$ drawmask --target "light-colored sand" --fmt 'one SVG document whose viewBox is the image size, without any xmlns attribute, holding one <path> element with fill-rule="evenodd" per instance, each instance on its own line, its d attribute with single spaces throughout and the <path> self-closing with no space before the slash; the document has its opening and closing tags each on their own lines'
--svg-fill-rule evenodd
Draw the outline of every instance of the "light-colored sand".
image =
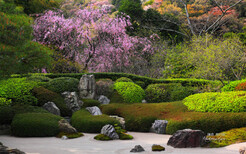
<svg viewBox="0 0 246 154">
<path fill-rule="evenodd" d="M 135 138 L 132 140 L 128 140 L 124 141 L 120 140 L 108 141 L 97 141 L 92 138 L 97 134 L 89 134 L 85 133 L 85 136 L 75 139 L 66 140 L 62 140 L 58 138 L 53 137 L 37 138 L 20 138 L 9 136 L 0 136 L 0 142 L 7 146 L 11 148 L 17 148 L 29 154 L 125 154 L 130 153 L 129 151 L 136 145 L 141 145 L 146 151 L 141 153 L 145 154 L 150 153 L 159 153 L 161 152 L 151 152 L 151 148 L 152 144 L 159 144 L 165 147 L 167 149 L 161 153 L 174 154 L 239 154 L 239 148 L 242 146 L 246 146 L 246 142 L 238 144 L 236 144 L 221 148 L 184 148 L 180 149 L 171 147 L 166 145 L 170 135 L 163 135 L 151 133 L 144 133 L 128 132 Z"/>
</svg>

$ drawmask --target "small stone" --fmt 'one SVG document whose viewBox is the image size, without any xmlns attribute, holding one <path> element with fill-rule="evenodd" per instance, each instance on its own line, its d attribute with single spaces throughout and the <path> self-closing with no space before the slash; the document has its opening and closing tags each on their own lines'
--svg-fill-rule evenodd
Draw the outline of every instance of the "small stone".
<svg viewBox="0 0 246 154">
<path fill-rule="evenodd" d="M 64 135 L 64 136 L 61 137 L 62 140 L 67 140 L 68 138 L 68 137 Z"/>
<path fill-rule="evenodd" d="M 152 147 L 152 151 L 165 151 L 165 147 L 161 146 L 162 145 L 153 144 Z"/>
<path fill-rule="evenodd" d="M 104 95 L 100 95 L 99 99 L 97 100 L 102 104 L 109 104 L 110 100 L 105 96 Z"/>
<path fill-rule="evenodd" d="M 53 114 L 60 116 L 60 109 L 56 106 L 54 102 L 48 102 L 44 104 L 43 107 L 43 108 Z"/>
<path fill-rule="evenodd" d="M 136 145 L 133 149 L 132 148 L 130 152 L 141 152 L 145 151 L 143 147 L 140 145 Z"/>
<path fill-rule="evenodd" d="M 115 129 L 112 125 L 108 124 L 104 126 L 103 127 L 101 130 L 101 134 L 105 135 L 113 139 L 119 139 L 119 135 L 116 133 Z"/>
<path fill-rule="evenodd" d="M 147 103 L 147 101 L 146 100 L 142 100 L 142 103 Z"/>
<path fill-rule="evenodd" d="M 246 147 L 240 147 L 239 152 L 239 154 L 246 154 Z"/>
<path fill-rule="evenodd" d="M 92 106 L 94 107 L 86 107 L 86 111 L 87 110 L 93 115 L 102 115 L 102 113 L 100 109 L 96 106 Z"/>
</svg>

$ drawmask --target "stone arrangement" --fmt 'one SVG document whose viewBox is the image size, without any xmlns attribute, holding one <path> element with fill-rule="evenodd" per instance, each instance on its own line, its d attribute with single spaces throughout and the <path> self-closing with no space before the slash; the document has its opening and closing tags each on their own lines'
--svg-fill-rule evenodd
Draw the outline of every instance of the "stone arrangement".
<svg viewBox="0 0 246 154">
<path fill-rule="evenodd" d="M 200 130 L 184 129 L 183 130 L 179 130 L 172 135 L 169 139 L 167 145 L 169 145 L 175 148 L 179 148 L 196 147 L 200 147 L 204 145 L 205 143 L 205 134 L 204 132 Z"/>
<path fill-rule="evenodd" d="M 166 132 L 166 128 L 168 121 L 166 120 L 155 120 L 153 124 L 152 122 L 152 126 L 150 130 L 152 132 L 154 132 L 158 134 L 165 134 Z"/>
<path fill-rule="evenodd" d="M 95 95 L 95 90 L 96 84 L 94 75 L 85 75 L 87 74 L 83 75 L 80 79 L 79 86 L 78 84 L 79 96 L 80 98 L 89 99 L 94 99 Z"/>
<path fill-rule="evenodd" d="M 108 125 L 103 126 L 101 130 L 101 134 L 105 135 L 113 139 L 119 139 L 119 135 L 116 133 L 115 129 L 112 125 L 108 124 Z"/>
<path fill-rule="evenodd" d="M 54 102 L 48 102 L 44 104 L 43 107 L 44 109 L 53 114 L 60 116 L 61 114 L 60 113 L 60 109 L 56 106 Z"/>
</svg>

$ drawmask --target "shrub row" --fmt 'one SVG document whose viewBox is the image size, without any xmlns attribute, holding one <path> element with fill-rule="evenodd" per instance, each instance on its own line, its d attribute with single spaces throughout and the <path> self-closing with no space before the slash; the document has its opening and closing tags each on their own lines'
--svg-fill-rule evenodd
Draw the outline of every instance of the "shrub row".
<svg viewBox="0 0 246 154">
<path fill-rule="evenodd" d="M 220 93 L 216 92 L 196 94 L 190 96 L 184 99 L 184 104 L 189 108 L 187 109 L 192 110 L 200 112 L 245 112 L 246 110 L 246 92 L 242 91 L 235 91 L 231 92 L 222 92 Z"/>
<path fill-rule="evenodd" d="M 202 79 L 194 79 L 186 78 L 188 79 L 183 78 L 171 79 L 156 79 L 143 76 L 136 75 L 132 74 L 122 73 L 59 73 L 55 74 L 51 73 L 44 74 L 38 73 L 33 74 L 36 75 L 44 75 L 50 78 L 66 77 L 70 77 L 80 79 L 82 75 L 87 74 L 92 74 L 94 75 L 96 79 L 108 78 L 113 80 L 114 81 L 122 77 L 126 77 L 130 79 L 135 82 L 137 81 L 141 81 L 145 83 L 147 85 L 157 83 L 180 83 L 184 86 L 199 86 L 206 85 L 210 84 L 216 86 L 222 84 L 218 81 L 214 81 Z M 11 75 L 14 77 L 18 77 L 21 75 Z M 30 74 L 25 75 L 28 76 L 30 76 Z"/>
<path fill-rule="evenodd" d="M 87 110 L 83 109 L 81 109 L 73 114 L 71 118 L 71 122 L 72 126 L 76 128 L 77 130 L 81 132 L 92 133 L 100 133 L 101 130 L 104 125 L 109 124 L 113 125 L 116 124 L 120 125 L 119 121 L 116 120 L 107 116 L 108 115 L 102 115 L 94 116 L 90 114 Z"/>
</svg>

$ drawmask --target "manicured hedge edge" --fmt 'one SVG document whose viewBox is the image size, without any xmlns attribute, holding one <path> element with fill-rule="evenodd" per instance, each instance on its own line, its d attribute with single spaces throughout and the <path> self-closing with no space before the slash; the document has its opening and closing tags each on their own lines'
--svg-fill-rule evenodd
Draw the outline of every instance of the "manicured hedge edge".
<svg viewBox="0 0 246 154">
<path fill-rule="evenodd" d="M 214 85 L 218 85 L 222 84 L 218 81 L 213 81 L 202 79 L 194 79 L 186 78 L 188 79 L 183 78 L 171 79 L 156 79 L 143 76 L 136 75 L 132 74 L 122 73 L 59 73 L 55 74 L 51 73 L 44 74 L 40 73 L 35 73 L 31 74 L 27 74 L 23 76 L 38 75 L 44 75 L 47 77 L 51 78 L 66 77 L 70 77 L 80 79 L 82 75 L 87 74 L 92 74 L 94 75 L 96 79 L 107 78 L 111 79 L 114 81 L 118 79 L 118 78 L 125 77 L 129 78 L 135 82 L 136 81 L 142 81 L 147 85 L 157 83 L 180 83 L 184 86 L 198 86 L 210 84 Z M 16 74 L 14 75 L 11 76 L 13 77 L 21 77 L 20 75 Z"/>
</svg>

